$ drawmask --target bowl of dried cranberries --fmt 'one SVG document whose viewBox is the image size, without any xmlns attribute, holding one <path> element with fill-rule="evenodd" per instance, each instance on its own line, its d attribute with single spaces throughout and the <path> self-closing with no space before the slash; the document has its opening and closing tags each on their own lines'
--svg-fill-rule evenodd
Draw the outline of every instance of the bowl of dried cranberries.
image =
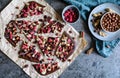
<svg viewBox="0 0 120 78">
<path fill-rule="evenodd" d="M 119 30 L 120 30 L 120 15 L 114 12 L 109 12 L 105 13 L 102 17 L 100 21 L 101 27 L 104 31 L 109 32 L 115 32 Z"/>
<path fill-rule="evenodd" d="M 78 20 L 80 15 L 79 10 L 76 6 L 73 5 L 69 5 L 65 7 L 62 12 L 62 17 L 65 22 L 70 23 L 74 23 Z"/>
</svg>

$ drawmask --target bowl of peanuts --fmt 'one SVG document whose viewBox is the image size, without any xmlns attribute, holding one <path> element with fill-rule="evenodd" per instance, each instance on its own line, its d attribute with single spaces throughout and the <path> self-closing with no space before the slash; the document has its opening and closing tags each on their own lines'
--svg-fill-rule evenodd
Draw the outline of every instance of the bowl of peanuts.
<svg viewBox="0 0 120 78">
<path fill-rule="evenodd" d="M 106 32 L 113 32 L 111 33 L 116 32 L 120 30 L 120 15 L 114 12 L 106 12 L 102 17 L 100 21 L 101 28 Z"/>
</svg>

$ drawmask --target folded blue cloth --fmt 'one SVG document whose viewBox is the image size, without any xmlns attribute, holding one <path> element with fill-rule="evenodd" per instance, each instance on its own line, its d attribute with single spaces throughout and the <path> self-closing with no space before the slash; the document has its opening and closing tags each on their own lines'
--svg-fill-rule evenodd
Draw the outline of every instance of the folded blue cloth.
<svg viewBox="0 0 120 78">
<path fill-rule="evenodd" d="M 91 10 L 98 5 L 106 2 L 112 3 L 120 5 L 120 0 L 63 0 L 66 2 L 70 4 L 72 4 L 78 7 L 80 11 L 81 15 L 84 21 L 85 19 L 86 22 L 87 24 L 88 17 L 89 15 Z M 103 41 L 96 39 L 95 38 L 96 42 L 96 48 L 98 52 L 98 53 L 104 57 L 106 57 L 110 56 L 113 52 L 112 50 L 113 50 L 120 40 L 120 38 L 117 39 L 112 41 Z"/>
<path fill-rule="evenodd" d="M 113 53 L 112 49 L 113 50 L 120 40 L 120 38 L 117 39 L 110 42 L 108 41 L 104 42 L 106 41 L 96 40 L 96 48 L 99 54 L 103 56 L 103 57 L 107 57 L 111 55 Z"/>
</svg>

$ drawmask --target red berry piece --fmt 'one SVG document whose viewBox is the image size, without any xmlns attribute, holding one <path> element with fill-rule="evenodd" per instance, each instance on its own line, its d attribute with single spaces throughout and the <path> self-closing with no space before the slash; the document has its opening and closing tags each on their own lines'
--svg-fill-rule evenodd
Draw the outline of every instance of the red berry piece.
<svg viewBox="0 0 120 78">
<path fill-rule="evenodd" d="M 67 10 L 66 10 L 64 14 L 62 15 L 64 15 L 64 19 L 68 22 L 72 23 L 76 21 L 78 19 L 79 13 L 79 11 L 78 13 L 76 8 L 71 8 Z"/>
</svg>

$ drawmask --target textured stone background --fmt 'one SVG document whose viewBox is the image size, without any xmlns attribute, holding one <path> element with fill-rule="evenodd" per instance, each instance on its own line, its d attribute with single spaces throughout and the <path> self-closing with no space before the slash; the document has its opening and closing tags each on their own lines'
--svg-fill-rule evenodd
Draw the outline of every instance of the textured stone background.
<svg viewBox="0 0 120 78">
<path fill-rule="evenodd" d="M 119 53 L 120 49 L 120 44 L 119 44 L 114 51 L 114 52 L 110 57 L 106 58 L 104 58 L 99 55 L 98 55 L 96 51 L 94 52 L 90 55 L 86 55 L 84 52 L 80 54 L 72 64 L 61 74 L 60 78 L 120 78 L 120 51 Z M 30 78 L 29 76 L 22 71 L 22 69 L 13 62 L 5 55 L 0 51 L 0 78 Z M 67 5 L 65 4 L 60 0 L 46 0 L 60 15 L 62 11 L 62 9 Z M 0 0 L 0 10 L 2 10 L 10 1 L 11 0 Z M 80 23 L 73 25 L 78 31 L 83 29 L 85 28 L 81 28 L 82 25 L 83 27 L 83 22 L 80 20 L 82 23 Z M 90 34 L 86 34 L 89 35 L 86 37 L 88 41 L 89 44 L 87 48 L 89 48 L 91 43 L 91 38 L 89 37 L 87 37 L 91 35 Z M 89 30 L 88 29 L 86 26 L 85 30 Z M 90 32 L 88 31 L 87 31 L 88 33 Z"/>
</svg>

